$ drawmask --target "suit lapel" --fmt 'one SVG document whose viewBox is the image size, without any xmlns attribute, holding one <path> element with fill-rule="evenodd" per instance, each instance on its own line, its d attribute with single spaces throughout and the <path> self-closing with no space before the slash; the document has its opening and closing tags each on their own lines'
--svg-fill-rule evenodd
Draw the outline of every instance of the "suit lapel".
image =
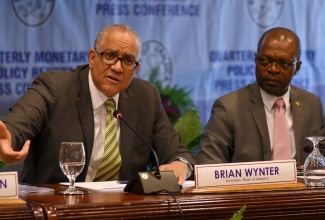
<svg viewBox="0 0 325 220">
<path fill-rule="evenodd" d="M 267 125 L 265 112 L 264 105 L 257 82 L 256 82 L 251 86 L 250 91 L 250 101 L 249 106 L 254 119 L 260 133 L 262 142 L 263 152 L 263 160 L 271 160 L 271 154 L 270 139 Z M 260 146 L 255 146 L 258 147 Z"/>
<path fill-rule="evenodd" d="M 303 152 L 303 145 L 300 144 L 306 142 L 304 139 L 303 135 L 303 131 L 304 127 L 303 122 L 304 108 L 297 92 L 293 86 L 291 86 L 290 92 L 290 96 L 291 108 L 293 119 L 293 127 L 295 139 L 296 153 L 296 158 L 298 163 L 300 156 L 301 158 L 301 152 Z"/>
<path fill-rule="evenodd" d="M 85 144 L 86 158 L 87 156 L 85 167 L 88 167 L 92 152 L 93 145 L 94 139 L 93 141 L 94 135 L 94 118 L 93 113 L 92 102 L 89 88 L 88 77 L 89 69 L 87 64 L 87 68 L 83 68 L 80 73 L 79 76 L 79 84 L 78 93 L 80 98 L 77 101 L 77 103 L 81 124 L 85 138 L 86 142 Z M 86 172 L 83 173 L 86 174 Z"/>
<path fill-rule="evenodd" d="M 132 91 L 129 86 L 128 88 L 120 93 L 119 100 L 118 108 L 122 113 L 125 120 L 130 126 L 132 129 L 136 129 L 136 126 L 138 122 L 138 115 L 139 113 L 135 110 L 140 109 L 135 106 L 134 96 L 133 98 L 133 91 Z M 120 124 L 120 152 L 123 159 L 122 164 L 120 171 L 120 178 L 123 179 L 125 175 L 128 164 L 129 158 L 131 154 L 132 150 L 130 147 L 135 142 L 134 138 L 138 138 L 131 130 L 126 124 L 121 121 Z"/>
</svg>

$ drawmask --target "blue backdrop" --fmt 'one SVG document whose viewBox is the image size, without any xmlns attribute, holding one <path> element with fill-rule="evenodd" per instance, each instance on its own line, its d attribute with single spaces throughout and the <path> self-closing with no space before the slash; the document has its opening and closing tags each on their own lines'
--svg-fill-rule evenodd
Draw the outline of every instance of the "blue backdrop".
<svg viewBox="0 0 325 220">
<path fill-rule="evenodd" d="M 199 112 L 203 124 L 207 122 L 214 99 L 224 94 L 242 87 L 255 80 L 254 55 L 258 40 L 263 32 L 270 28 L 277 26 L 287 27 L 293 30 L 300 36 L 302 44 L 302 68 L 294 78 L 293 83 L 319 95 L 325 104 L 325 80 L 322 76 L 325 62 L 325 37 L 323 33 L 325 29 L 325 1 L 321 0 L 199 0 L 58 0 L 1 0 L 0 5 L 0 23 L 1 27 L 0 42 L 0 118 L 6 114 L 8 110 L 26 90 L 35 76 L 44 71 L 52 69 L 70 69 L 80 64 L 88 63 L 88 51 L 92 46 L 97 33 L 102 27 L 115 23 L 124 23 L 134 28 L 143 40 L 143 53 L 140 61 L 142 65 L 137 77 L 147 79 L 153 69 L 159 66 L 159 77 L 167 85 L 175 85 L 192 89 L 191 96 Z"/>
</svg>

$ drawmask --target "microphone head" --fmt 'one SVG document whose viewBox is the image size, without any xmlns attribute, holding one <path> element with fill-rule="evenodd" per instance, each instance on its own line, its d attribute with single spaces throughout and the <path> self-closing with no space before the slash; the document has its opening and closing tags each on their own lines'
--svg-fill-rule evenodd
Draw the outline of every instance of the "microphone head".
<svg viewBox="0 0 325 220">
<path fill-rule="evenodd" d="M 113 113 L 113 116 L 118 119 L 121 118 L 122 118 L 122 114 L 119 110 L 115 110 Z"/>
</svg>

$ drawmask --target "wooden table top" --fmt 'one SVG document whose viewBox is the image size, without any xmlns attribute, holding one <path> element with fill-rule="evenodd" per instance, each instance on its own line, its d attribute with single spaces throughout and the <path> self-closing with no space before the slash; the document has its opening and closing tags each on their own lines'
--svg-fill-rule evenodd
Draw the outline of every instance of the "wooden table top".
<svg viewBox="0 0 325 220">
<path fill-rule="evenodd" d="M 44 211 L 45 219 L 91 219 L 95 218 L 116 219 L 181 219 L 183 213 L 183 219 L 228 219 L 245 204 L 247 208 L 244 214 L 245 219 L 309 219 L 313 218 L 320 219 L 325 218 L 325 190 L 320 188 L 314 189 L 306 188 L 304 189 L 292 189 L 239 192 L 197 193 L 184 193 L 172 196 L 167 194 L 161 195 L 144 195 L 120 192 L 103 191 L 89 190 L 91 194 L 85 195 L 54 195 L 54 192 L 24 194 L 19 197 L 28 202 L 26 204 L 40 205 Z M 57 184 L 48 184 L 42 185 L 57 190 L 63 190 L 68 187 Z"/>
</svg>

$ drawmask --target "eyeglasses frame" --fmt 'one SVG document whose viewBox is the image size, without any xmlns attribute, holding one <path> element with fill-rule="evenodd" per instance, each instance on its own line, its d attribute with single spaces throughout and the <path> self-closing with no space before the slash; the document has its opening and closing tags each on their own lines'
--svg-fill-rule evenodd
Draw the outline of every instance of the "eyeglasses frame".
<svg viewBox="0 0 325 220">
<path fill-rule="evenodd" d="M 106 54 L 108 54 L 107 52 L 103 52 L 96 48 L 93 49 L 101 56 L 101 61 L 105 64 L 110 66 L 114 65 L 119 61 L 121 61 L 121 67 L 126 70 L 131 71 L 135 70 L 135 69 L 139 64 L 139 62 L 134 60 L 133 61 L 135 65 L 134 65 L 133 69 L 127 69 L 123 66 L 123 62 L 122 61 L 126 58 L 121 58 L 117 56 L 114 53 L 114 56 L 118 59 L 114 62 L 116 63 L 109 64 L 104 62 L 103 60 L 103 56 Z"/>
<path fill-rule="evenodd" d="M 273 63 L 277 63 L 275 64 L 280 67 L 280 68 L 284 70 L 288 70 L 294 66 L 299 60 L 299 59 L 292 62 L 290 67 L 286 69 L 284 68 L 282 68 L 282 66 L 278 64 L 279 60 L 274 60 L 270 58 L 266 58 L 270 61 L 269 64 L 265 66 L 259 62 L 259 60 L 261 56 L 257 55 L 256 54 L 255 58 L 257 61 L 257 63 L 264 67 L 266 67 L 272 65 Z"/>
</svg>

